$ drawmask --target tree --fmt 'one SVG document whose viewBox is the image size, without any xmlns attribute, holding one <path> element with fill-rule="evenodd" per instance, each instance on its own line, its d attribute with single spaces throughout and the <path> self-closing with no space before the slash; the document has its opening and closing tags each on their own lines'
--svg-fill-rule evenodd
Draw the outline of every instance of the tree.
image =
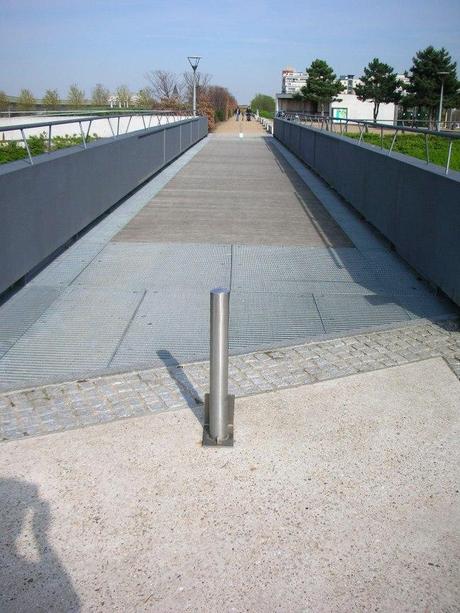
<svg viewBox="0 0 460 613">
<path fill-rule="evenodd" d="M 162 70 L 156 70 L 154 71 L 149 71 L 145 76 L 145 77 L 149 83 L 154 96 L 161 101 L 168 101 L 175 98 L 175 87 L 178 92 L 181 87 L 176 76 L 176 75 L 170 72 Z"/>
<path fill-rule="evenodd" d="M 8 108 L 9 104 L 9 102 L 8 97 L 4 91 L 0 90 L 0 110 L 5 110 Z"/>
<path fill-rule="evenodd" d="M 119 103 L 122 107 L 128 107 L 130 102 L 131 97 L 131 93 L 127 85 L 121 85 L 116 88 L 115 93 Z"/>
<path fill-rule="evenodd" d="M 79 107 L 84 105 L 85 98 L 85 94 L 84 90 L 80 89 L 77 84 L 72 84 L 69 89 L 67 98 L 69 105 L 75 107 Z"/>
<path fill-rule="evenodd" d="M 199 90 L 199 96 L 205 94 L 214 110 L 216 121 L 225 121 L 229 116 L 230 112 L 233 112 L 234 108 L 234 99 L 228 90 L 229 89 L 217 85 L 215 86 L 208 86 L 204 91 L 203 89 Z"/>
<path fill-rule="evenodd" d="M 315 102 L 319 107 L 321 113 L 324 113 L 324 106 L 328 105 L 332 102 L 337 100 L 336 96 L 343 91 L 343 86 L 337 78 L 331 67 L 323 60 L 319 59 L 315 59 L 307 70 L 308 75 L 306 85 L 301 88 L 299 98 L 311 102 Z"/>
<path fill-rule="evenodd" d="M 152 89 L 148 87 L 140 89 L 137 95 L 137 104 L 140 108 L 149 109 L 153 109 L 155 102 Z"/>
<path fill-rule="evenodd" d="M 250 107 L 254 110 L 265 111 L 269 113 L 274 113 L 276 106 L 275 100 L 270 96 L 259 93 L 251 100 Z"/>
<path fill-rule="evenodd" d="M 433 123 L 440 101 L 440 92 L 443 81 L 444 87 L 443 108 L 451 108 L 459 104 L 458 91 L 460 84 L 457 78 L 456 65 L 445 48 L 437 49 L 429 45 L 426 49 L 418 51 L 413 59 L 413 64 L 410 70 L 406 75 L 409 81 L 405 87 L 407 94 L 403 99 L 404 107 L 427 107 L 430 124 Z M 443 75 L 439 72 L 448 73 Z"/>
<path fill-rule="evenodd" d="M 183 72 L 183 82 L 181 88 L 184 93 L 184 98 L 187 103 L 192 104 L 193 94 L 193 86 L 194 82 L 193 71 Z M 204 93 L 207 89 L 211 81 L 212 76 L 208 73 L 203 73 L 196 71 L 196 85 L 197 97 L 200 91 Z"/>
<path fill-rule="evenodd" d="M 360 79 L 362 83 L 355 86 L 355 92 L 359 100 L 364 101 L 369 100 L 373 101 L 374 106 L 373 111 L 373 118 L 376 123 L 380 104 L 398 103 L 401 97 L 401 93 L 400 89 L 402 84 L 391 66 L 381 62 L 378 58 L 374 58 L 364 69 L 364 74 Z"/>
<path fill-rule="evenodd" d="M 48 89 L 45 93 L 42 100 L 43 105 L 46 107 L 54 109 L 60 104 L 60 100 L 58 92 L 56 89 L 50 90 L 52 89 Z"/>
<path fill-rule="evenodd" d="M 29 89 L 21 89 L 18 99 L 18 107 L 24 110 L 29 110 L 34 107 L 36 102 L 34 97 L 32 93 Z"/>
<path fill-rule="evenodd" d="M 208 121 L 208 128 L 211 132 L 215 127 L 215 110 L 211 103 L 209 98 L 207 94 L 202 91 L 199 96 L 197 102 L 197 108 L 198 114 L 202 115 L 207 117 Z"/>
<path fill-rule="evenodd" d="M 92 104 L 96 106 L 108 106 L 110 94 L 109 90 L 100 83 L 97 83 L 92 92 Z"/>
</svg>

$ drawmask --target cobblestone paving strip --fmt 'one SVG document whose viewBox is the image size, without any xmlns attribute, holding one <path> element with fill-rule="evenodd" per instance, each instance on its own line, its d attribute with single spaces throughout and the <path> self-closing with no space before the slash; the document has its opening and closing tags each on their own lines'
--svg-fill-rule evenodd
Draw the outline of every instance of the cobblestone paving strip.
<svg viewBox="0 0 460 613">
<path fill-rule="evenodd" d="M 107 376 L 10 392 L 0 395 L 0 440 L 4 441 L 92 425 L 119 419 L 184 408 L 198 409 L 208 388 L 208 362 L 201 362 Z M 448 320 L 435 323 L 426 321 L 399 328 L 376 331 L 273 350 L 259 351 L 230 358 L 229 379 L 230 392 L 240 397 L 393 366 L 439 356 L 443 357 L 460 380 L 460 320 Z"/>
</svg>

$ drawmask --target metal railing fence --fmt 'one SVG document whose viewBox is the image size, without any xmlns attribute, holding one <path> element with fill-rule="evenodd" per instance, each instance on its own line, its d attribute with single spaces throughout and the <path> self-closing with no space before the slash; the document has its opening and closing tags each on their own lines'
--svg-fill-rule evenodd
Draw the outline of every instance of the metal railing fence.
<svg viewBox="0 0 460 613">
<path fill-rule="evenodd" d="M 79 116 L 70 119 L 52 120 L 39 122 L 5 125 L 0 125 L 0 142 L 21 142 L 26 150 L 29 163 L 33 165 L 33 156 L 27 139 L 31 134 L 27 135 L 27 131 L 33 130 L 36 136 L 43 136 L 47 142 L 47 153 L 52 151 L 53 128 L 65 125 L 77 125 L 80 135 L 82 148 L 86 149 L 89 141 L 91 128 L 95 126 L 97 121 L 99 126 L 105 123 L 105 128 L 109 128 L 110 134 L 106 136 L 96 136 L 100 138 L 116 138 L 129 132 L 134 118 L 141 118 L 141 126 L 134 129 L 147 130 L 151 128 L 193 118 L 190 111 L 150 111 L 148 112 L 138 112 L 111 114 L 106 113 L 97 115 Z M 21 136 L 18 138 L 5 138 L 6 133 L 12 133 L 12 136 Z M 43 131 L 38 132 L 43 127 Z"/>
<path fill-rule="evenodd" d="M 448 144 L 447 151 L 447 157 L 445 167 L 445 174 L 449 173 L 452 154 L 452 150 L 453 142 L 460 139 L 460 132 L 444 130 L 441 131 L 424 128 L 411 127 L 397 124 L 385 124 L 380 122 L 376 123 L 367 120 L 339 118 L 321 115 L 313 115 L 302 113 L 285 112 L 280 118 L 302 124 L 312 128 L 331 132 L 342 136 L 353 130 L 355 133 L 359 131 L 358 144 L 365 143 L 365 135 L 371 133 L 380 134 L 380 149 L 388 151 L 388 155 L 391 155 L 394 150 L 398 134 L 410 133 L 420 135 L 424 138 L 425 146 L 425 162 L 430 164 L 429 136 L 434 136 L 446 139 Z M 388 150 L 384 147 L 384 131 L 394 133 Z"/>
</svg>

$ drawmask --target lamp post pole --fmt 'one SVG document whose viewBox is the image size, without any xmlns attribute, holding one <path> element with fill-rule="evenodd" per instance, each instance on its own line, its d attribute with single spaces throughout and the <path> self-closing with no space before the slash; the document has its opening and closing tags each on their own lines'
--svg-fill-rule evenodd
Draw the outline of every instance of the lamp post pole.
<svg viewBox="0 0 460 613">
<path fill-rule="evenodd" d="M 440 130 L 440 126 L 442 117 L 443 95 L 444 91 L 444 84 L 445 78 L 449 73 L 446 71 L 439 71 L 437 74 L 441 76 L 441 82 L 440 99 L 438 115 L 437 128 L 438 132 Z"/>
<path fill-rule="evenodd" d="M 192 68 L 193 72 L 193 116 L 196 116 L 196 72 L 201 56 L 188 56 L 188 60 Z"/>
</svg>

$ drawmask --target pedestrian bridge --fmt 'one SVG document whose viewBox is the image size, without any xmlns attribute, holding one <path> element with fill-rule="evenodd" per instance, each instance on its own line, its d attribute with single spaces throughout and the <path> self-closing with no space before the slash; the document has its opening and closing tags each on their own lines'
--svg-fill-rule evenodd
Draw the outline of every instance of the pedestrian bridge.
<svg viewBox="0 0 460 613">
<path fill-rule="evenodd" d="M 5 390 L 161 365 L 208 359 L 209 290 L 217 285 L 231 288 L 230 319 L 230 352 L 236 354 L 336 336 L 371 328 L 409 324 L 415 319 L 457 316 L 457 308 L 448 300 L 434 294 L 392 250 L 390 246 L 334 192 L 257 123 L 231 120 L 192 147 L 140 188 L 0 306 L 0 389 Z"/>
</svg>

